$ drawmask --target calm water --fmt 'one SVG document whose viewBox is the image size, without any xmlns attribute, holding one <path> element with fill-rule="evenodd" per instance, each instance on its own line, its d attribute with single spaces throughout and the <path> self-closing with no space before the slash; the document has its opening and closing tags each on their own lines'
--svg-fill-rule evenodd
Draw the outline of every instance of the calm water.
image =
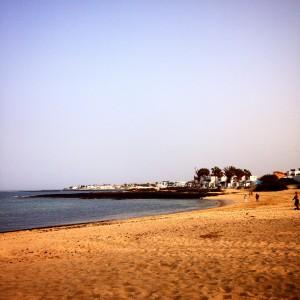
<svg viewBox="0 0 300 300">
<path fill-rule="evenodd" d="M 204 209 L 216 206 L 218 202 L 214 201 L 192 199 L 185 200 L 179 199 L 132 199 L 124 200 L 102 199 L 80 199 L 74 198 L 70 199 L 62 198 L 23 198 L 25 196 L 44 193 L 42 192 L 0 192 L 0 232 L 15 230 L 43 227 L 58 225 L 73 224 L 85 222 L 96 221 L 119 219 L 124 219 L 132 217 L 144 216 L 175 212 L 197 209 Z"/>
</svg>

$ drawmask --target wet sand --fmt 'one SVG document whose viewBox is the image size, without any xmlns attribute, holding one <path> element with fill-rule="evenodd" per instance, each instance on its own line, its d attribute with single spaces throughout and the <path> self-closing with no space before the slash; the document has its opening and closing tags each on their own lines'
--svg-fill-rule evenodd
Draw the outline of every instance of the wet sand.
<svg viewBox="0 0 300 300">
<path fill-rule="evenodd" d="M 254 197 L 245 202 L 242 192 L 211 198 L 220 200 L 225 205 L 213 209 L 110 222 L 5 233 L 0 234 L 0 299 L 251 299 L 299 299 L 300 291 L 300 211 L 293 210 L 292 198 L 294 190 L 273 193 L 265 192 L 260 194 L 260 202 L 256 203 Z"/>
</svg>

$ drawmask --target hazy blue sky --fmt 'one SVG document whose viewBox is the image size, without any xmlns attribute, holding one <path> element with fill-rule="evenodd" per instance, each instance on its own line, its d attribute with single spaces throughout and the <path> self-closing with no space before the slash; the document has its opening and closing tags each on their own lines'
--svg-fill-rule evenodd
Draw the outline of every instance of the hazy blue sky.
<svg viewBox="0 0 300 300">
<path fill-rule="evenodd" d="M 251 169 L 257 175 L 300 166 L 300 1 L 222 1 L 52 1 L 26 1 L 0 0 L 0 189 L 58 188 L 74 184 L 138 182 L 166 179 L 188 180 L 192 178 L 194 167 L 233 166 Z"/>
</svg>

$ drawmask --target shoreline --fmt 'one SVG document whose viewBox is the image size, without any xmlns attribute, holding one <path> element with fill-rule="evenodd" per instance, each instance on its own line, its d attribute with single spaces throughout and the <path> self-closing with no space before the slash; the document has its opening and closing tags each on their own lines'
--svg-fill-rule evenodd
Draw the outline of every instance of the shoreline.
<svg viewBox="0 0 300 300">
<path fill-rule="evenodd" d="M 28 198 L 68 198 L 91 199 L 114 199 L 118 200 L 137 199 L 164 199 L 169 200 L 176 199 L 195 199 L 202 198 L 206 196 L 213 196 L 219 193 L 214 192 L 210 192 L 205 190 L 194 191 L 196 190 L 176 190 L 142 191 L 138 191 L 133 191 L 67 191 L 69 192 L 64 191 L 57 193 L 31 195 L 25 196 Z"/>
<path fill-rule="evenodd" d="M 159 213 L 126 218 L 114 219 L 106 219 L 94 221 L 81 222 L 77 223 L 72 223 L 53 225 L 36 227 L 32 228 L 18 229 L 14 230 L 0 231 L 0 235 L 2 234 L 20 232 L 26 231 L 43 230 L 54 230 L 65 229 L 78 228 L 88 226 L 94 226 L 92 225 L 99 226 L 110 225 L 116 223 L 123 223 L 131 220 L 138 221 L 138 219 L 143 219 L 148 217 L 165 216 L 174 215 L 188 212 L 208 210 L 213 209 L 224 206 L 230 204 L 225 204 L 226 200 L 219 200 L 209 199 L 203 198 L 203 200 L 212 200 L 218 203 L 214 206 L 201 209 L 197 208 L 193 209 L 187 209 L 182 211 L 178 211 L 166 213 Z M 165 200 L 164 198 L 160 200 Z M 173 199 L 168 199 L 171 200 Z"/>
<path fill-rule="evenodd" d="M 287 190 L 279 192 L 261 192 L 259 203 L 252 197 L 247 203 L 243 199 L 244 191 L 234 194 L 226 194 L 209 199 L 219 201 L 220 206 L 210 209 L 135 218 L 104 224 L 92 224 L 79 226 L 3 233 L 0 237 L 0 299 L 95 299 L 199 299 L 293 299 L 300 294 L 300 235 L 300 212 L 293 209 L 292 197 L 295 191 Z"/>
</svg>

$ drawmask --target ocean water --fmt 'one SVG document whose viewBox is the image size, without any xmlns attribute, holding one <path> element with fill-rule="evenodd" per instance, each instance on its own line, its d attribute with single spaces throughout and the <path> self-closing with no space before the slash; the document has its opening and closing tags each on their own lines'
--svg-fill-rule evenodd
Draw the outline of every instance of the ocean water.
<svg viewBox="0 0 300 300">
<path fill-rule="evenodd" d="M 49 194 L 49 191 L 19 191 L 17 192 L 0 192 L 0 232 L 19 230 L 70 224 L 75 224 L 96 221 L 123 219 L 134 217 L 154 215 L 198 209 L 205 209 L 213 207 L 217 205 L 217 201 L 201 199 L 132 199 L 125 200 L 105 199 L 54 198 L 26 198 L 27 196 L 45 193 Z"/>
</svg>

